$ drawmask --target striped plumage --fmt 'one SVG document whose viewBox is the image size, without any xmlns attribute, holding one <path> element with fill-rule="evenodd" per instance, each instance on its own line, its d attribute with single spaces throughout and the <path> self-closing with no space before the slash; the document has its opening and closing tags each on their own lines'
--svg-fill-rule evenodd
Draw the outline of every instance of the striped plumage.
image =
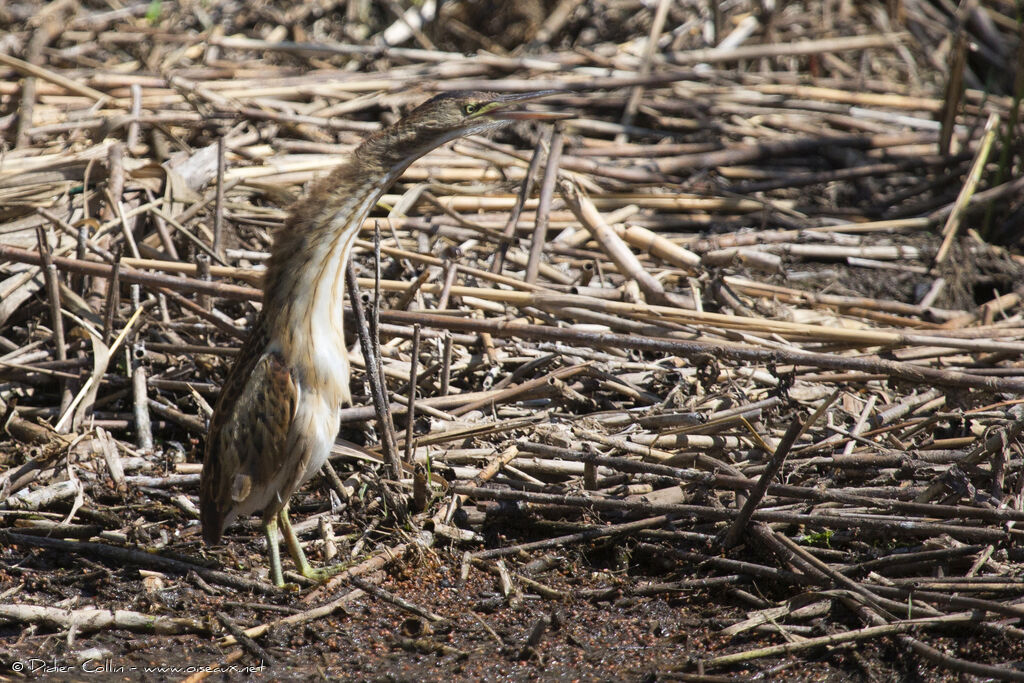
<svg viewBox="0 0 1024 683">
<path fill-rule="evenodd" d="M 287 518 L 287 503 L 294 491 L 323 467 L 337 434 L 340 409 L 351 402 L 342 305 L 346 266 L 353 242 L 370 209 L 413 161 L 440 145 L 463 135 L 496 129 L 515 119 L 550 118 L 556 115 L 520 110 L 514 104 L 548 93 L 503 96 L 492 93 L 453 93 L 434 97 L 391 126 L 368 137 L 345 162 L 313 186 L 308 196 L 293 206 L 285 223 L 276 233 L 264 286 L 263 304 L 259 318 L 230 371 L 210 421 L 200 487 L 202 533 L 207 543 L 218 543 L 226 526 L 238 517 L 260 512 L 268 538 L 272 581 L 283 585 L 277 542 L 278 522 L 302 575 L 321 578 L 325 574 L 309 568 Z"/>
</svg>

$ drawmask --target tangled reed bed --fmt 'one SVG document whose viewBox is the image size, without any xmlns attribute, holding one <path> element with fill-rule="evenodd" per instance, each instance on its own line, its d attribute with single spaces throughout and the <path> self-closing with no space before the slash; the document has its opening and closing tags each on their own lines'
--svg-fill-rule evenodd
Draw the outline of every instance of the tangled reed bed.
<svg viewBox="0 0 1024 683">
<path fill-rule="evenodd" d="M 94 3 L 17 3 L 0 10 L 7 29 L 0 45 L 0 413 L 3 665 L 24 676 L 33 660 L 73 667 L 104 660 L 134 678 L 148 665 L 256 671 L 261 675 L 540 677 L 712 680 L 746 674 L 820 679 L 976 676 L 1021 679 L 1021 451 L 1020 152 L 1015 87 L 1020 31 L 1007 2 L 973 4 L 954 15 L 942 1 L 784 3 L 653 3 L 526 2 L 490 15 L 474 2 L 446 2 L 433 20 L 395 3 Z M 361 137 L 436 91 L 483 88 L 505 92 L 558 88 L 551 105 L 576 115 L 555 127 L 519 126 L 498 138 L 460 140 L 416 163 L 368 219 L 358 249 L 362 305 L 376 322 L 390 412 L 371 408 L 362 353 L 354 349 L 356 407 L 347 411 L 332 464 L 292 504 L 310 555 L 349 568 L 331 583 L 284 593 L 268 585 L 255 520 L 234 525 L 223 547 L 202 546 L 195 505 L 205 424 L 230 360 L 255 312 L 272 232 L 310 179 L 335 165 Z M 405 475 L 390 477 L 381 441 L 393 442 Z"/>
</svg>

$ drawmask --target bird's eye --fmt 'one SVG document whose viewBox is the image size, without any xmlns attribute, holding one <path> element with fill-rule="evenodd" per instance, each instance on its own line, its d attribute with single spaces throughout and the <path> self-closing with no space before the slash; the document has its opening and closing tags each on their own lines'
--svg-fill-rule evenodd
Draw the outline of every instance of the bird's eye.
<svg viewBox="0 0 1024 683">
<path fill-rule="evenodd" d="M 475 103 L 466 103 L 462 108 L 464 115 L 468 116 L 478 111 L 479 105 Z"/>
</svg>

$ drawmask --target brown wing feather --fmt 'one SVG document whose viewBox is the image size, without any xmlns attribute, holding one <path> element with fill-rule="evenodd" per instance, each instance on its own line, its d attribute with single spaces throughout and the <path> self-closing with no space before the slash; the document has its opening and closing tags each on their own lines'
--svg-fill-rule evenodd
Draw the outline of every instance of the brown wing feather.
<svg viewBox="0 0 1024 683">
<path fill-rule="evenodd" d="M 225 525 L 233 515 L 233 511 L 251 495 L 260 496 L 282 465 L 282 453 L 295 410 L 297 391 L 289 369 L 279 354 L 262 352 L 265 342 L 258 328 L 242 350 L 223 387 L 210 422 L 200 486 L 200 508 L 204 539 L 209 543 L 218 543 Z"/>
</svg>

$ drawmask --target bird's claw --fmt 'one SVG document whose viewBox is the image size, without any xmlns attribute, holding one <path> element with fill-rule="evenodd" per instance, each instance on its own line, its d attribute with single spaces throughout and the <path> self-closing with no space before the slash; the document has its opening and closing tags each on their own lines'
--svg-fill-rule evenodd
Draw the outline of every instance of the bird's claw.
<svg viewBox="0 0 1024 683">
<path fill-rule="evenodd" d="M 315 568 L 307 565 L 301 572 L 304 577 L 317 583 L 324 583 L 343 571 L 347 568 L 343 565 L 337 565 Z"/>
</svg>

